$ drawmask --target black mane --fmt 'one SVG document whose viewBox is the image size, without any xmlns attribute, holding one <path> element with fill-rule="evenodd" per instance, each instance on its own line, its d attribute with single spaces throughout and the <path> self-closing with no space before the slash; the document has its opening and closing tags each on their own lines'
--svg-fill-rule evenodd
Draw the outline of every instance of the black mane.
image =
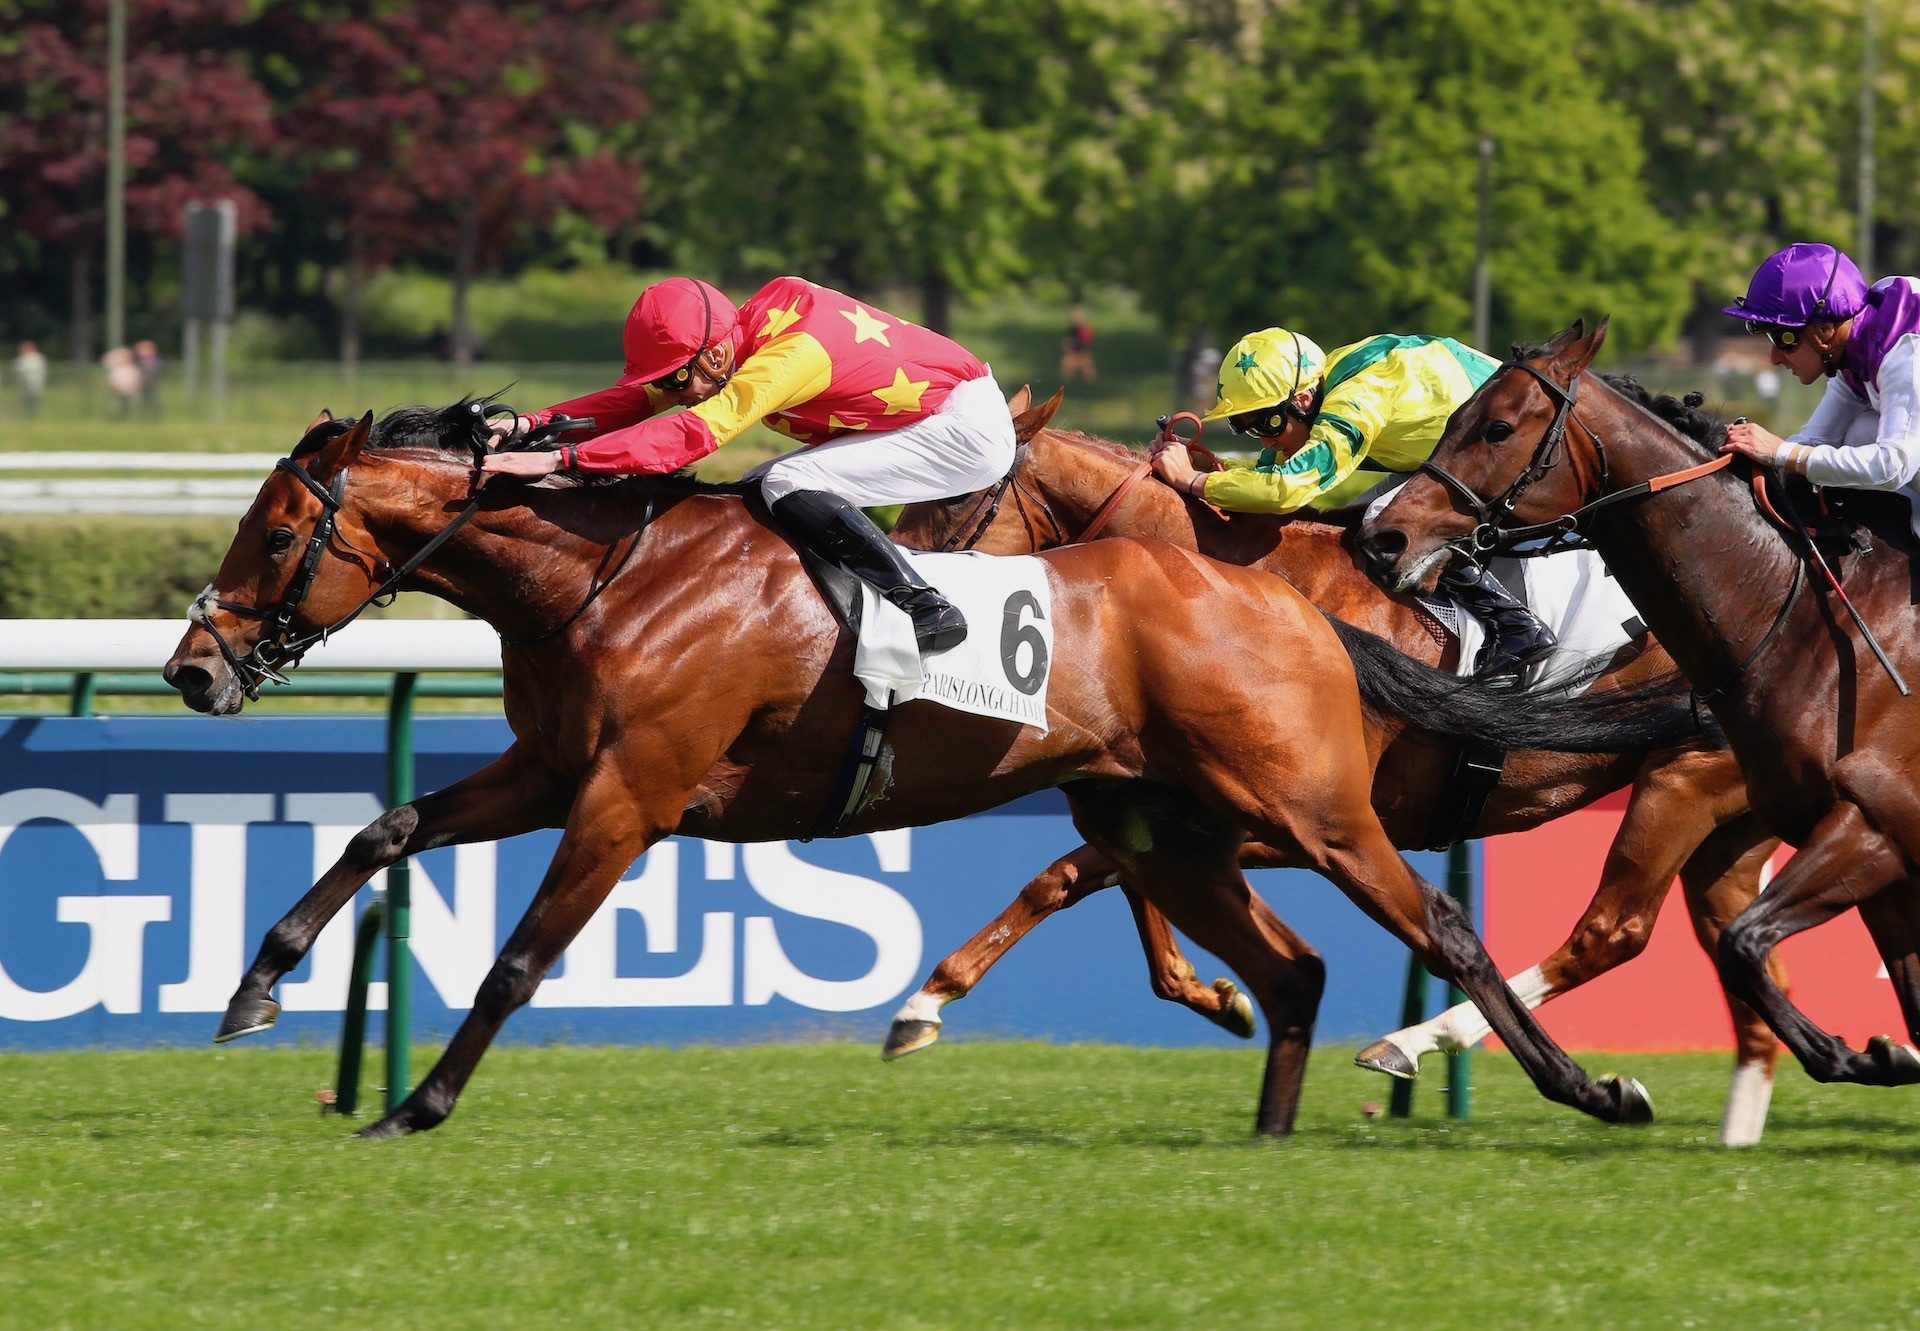
<svg viewBox="0 0 1920 1331">
<path fill-rule="evenodd" d="M 392 409 L 374 423 L 367 447 L 382 450 L 421 449 L 445 452 L 471 461 L 486 450 L 488 409 L 498 403 L 505 390 L 482 396 L 466 396 L 444 407 L 413 405 Z M 636 476 L 555 476 L 542 484 L 554 487 L 607 489 L 620 486 L 670 484 L 677 492 L 736 495 L 746 492 L 741 482 L 703 482 L 687 470 L 664 475 Z M 318 422 L 297 444 L 291 456 L 296 460 L 318 449 L 353 426 L 352 419 L 335 419 Z"/>
<path fill-rule="evenodd" d="M 1703 409 L 1704 395 L 1696 390 L 1677 398 L 1668 394 L 1652 392 L 1639 383 L 1633 375 L 1625 373 L 1601 374 L 1602 380 L 1631 401 L 1652 413 L 1684 435 L 1717 451 L 1725 441 L 1728 422 L 1719 414 Z"/>
</svg>

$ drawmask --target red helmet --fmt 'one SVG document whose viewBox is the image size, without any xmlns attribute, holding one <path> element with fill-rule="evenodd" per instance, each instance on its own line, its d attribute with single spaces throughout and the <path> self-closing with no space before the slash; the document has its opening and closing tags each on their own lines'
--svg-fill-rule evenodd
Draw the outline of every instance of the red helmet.
<svg viewBox="0 0 1920 1331">
<path fill-rule="evenodd" d="M 626 365 L 619 386 L 631 386 L 653 382 L 675 373 L 703 351 L 728 337 L 738 325 L 738 310 L 715 286 L 694 278 L 677 277 L 656 282 L 645 289 L 630 311 L 622 334 Z"/>
</svg>

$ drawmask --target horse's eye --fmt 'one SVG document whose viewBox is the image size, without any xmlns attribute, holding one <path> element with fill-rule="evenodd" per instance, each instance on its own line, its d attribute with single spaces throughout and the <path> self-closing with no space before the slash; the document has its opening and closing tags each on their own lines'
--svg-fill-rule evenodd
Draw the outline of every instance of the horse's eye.
<svg viewBox="0 0 1920 1331">
<path fill-rule="evenodd" d="M 276 555 L 284 553 L 292 547 L 295 537 L 291 530 L 284 528 L 274 528 L 267 535 L 267 547 L 270 553 Z"/>
<path fill-rule="evenodd" d="M 1505 421 L 1495 420 L 1487 426 L 1484 437 L 1489 442 L 1497 443 L 1507 438 L 1513 434 L 1514 428 L 1512 424 Z"/>
</svg>

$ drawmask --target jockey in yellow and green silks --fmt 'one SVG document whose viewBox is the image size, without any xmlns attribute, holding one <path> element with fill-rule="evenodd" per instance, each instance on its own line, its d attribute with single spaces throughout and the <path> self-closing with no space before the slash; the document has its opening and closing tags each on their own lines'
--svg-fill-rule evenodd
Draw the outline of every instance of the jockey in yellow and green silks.
<svg viewBox="0 0 1920 1331">
<path fill-rule="evenodd" d="M 1155 470 L 1185 494 L 1229 511 L 1280 513 L 1341 508 L 1370 497 L 1418 468 L 1435 449 L 1451 416 L 1498 367 L 1495 360 L 1450 338 L 1385 333 L 1324 353 L 1314 341 L 1289 329 L 1271 328 L 1250 334 L 1231 347 L 1221 365 L 1215 402 L 1204 418 L 1258 438 L 1264 447 L 1252 464 L 1209 473 L 1195 471 L 1185 448 L 1173 443 L 1156 455 Z M 1484 677 L 1514 675 L 1556 645 L 1552 633 L 1485 571 L 1471 565 L 1444 573 L 1441 585 L 1492 631 L 1476 673 Z"/>
</svg>

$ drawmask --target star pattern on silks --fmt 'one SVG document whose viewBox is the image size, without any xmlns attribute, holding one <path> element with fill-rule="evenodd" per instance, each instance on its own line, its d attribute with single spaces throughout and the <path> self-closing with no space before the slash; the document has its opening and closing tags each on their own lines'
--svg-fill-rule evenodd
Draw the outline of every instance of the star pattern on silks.
<svg viewBox="0 0 1920 1331">
<path fill-rule="evenodd" d="M 766 322 L 760 332 L 760 337 L 764 340 L 769 340 L 780 335 L 782 332 L 800 319 L 799 302 L 797 298 L 793 305 L 785 309 L 774 309 L 768 311 Z"/>
<path fill-rule="evenodd" d="M 852 310 L 840 313 L 853 324 L 855 332 L 855 345 L 873 340 L 890 349 L 890 342 L 886 334 L 891 325 L 876 318 L 862 306 L 856 304 Z"/>
<path fill-rule="evenodd" d="M 1236 362 L 1236 367 L 1244 373 L 1256 367 L 1258 362 L 1252 352 L 1243 352 Z"/>
<path fill-rule="evenodd" d="M 909 381 L 904 368 L 896 368 L 895 378 L 892 384 L 886 388 L 873 391 L 873 395 L 885 405 L 887 415 L 920 410 L 921 397 L 932 381 Z"/>
<path fill-rule="evenodd" d="M 836 414 L 830 414 L 828 423 L 830 430 L 837 430 L 856 431 L 868 428 L 866 423 L 860 423 L 844 421 Z"/>
</svg>

